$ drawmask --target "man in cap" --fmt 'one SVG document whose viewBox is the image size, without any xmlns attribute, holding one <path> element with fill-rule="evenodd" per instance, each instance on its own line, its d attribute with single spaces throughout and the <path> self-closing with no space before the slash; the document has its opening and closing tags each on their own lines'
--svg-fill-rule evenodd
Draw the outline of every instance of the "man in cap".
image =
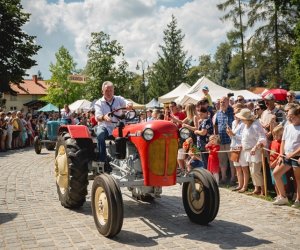
<svg viewBox="0 0 300 250">
<path fill-rule="evenodd" d="M 203 86 L 202 91 L 204 95 L 204 97 L 206 97 L 208 101 L 209 105 L 209 106 L 213 107 L 213 105 L 211 97 L 209 93 L 209 88 L 207 86 Z"/>
</svg>

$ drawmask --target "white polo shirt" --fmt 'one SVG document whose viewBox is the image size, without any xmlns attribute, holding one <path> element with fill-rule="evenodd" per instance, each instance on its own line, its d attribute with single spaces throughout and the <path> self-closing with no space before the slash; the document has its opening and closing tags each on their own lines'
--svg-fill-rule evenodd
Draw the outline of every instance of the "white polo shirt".
<svg viewBox="0 0 300 250">
<path fill-rule="evenodd" d="M 105 115 L 114 110 L 121 108 L 125 108 L 129 103 L 126 99 L 121 96 L 113 96 L 113 98 L 111 102 L 107 102 L 104 97 L 100 98 L 95 104 L 94 109 L 95 107 L 95 115 L 97 122 L 99 117 Z M 114 128 L 115 128 L 116 124 L 117 123 L 113 123 L 119 121 L 118 120 L 117 118 L 113 116 L 112 118 L 113 124 L 112 122 L 105 122 L 107 121 L 98 122 L 98 125 L 105 127 L 108 131 L 109 135 L 111 135 Z M 120 116 L 122 114 L 122 110 L 115 112 L 115 114 Z"/>
</svg>

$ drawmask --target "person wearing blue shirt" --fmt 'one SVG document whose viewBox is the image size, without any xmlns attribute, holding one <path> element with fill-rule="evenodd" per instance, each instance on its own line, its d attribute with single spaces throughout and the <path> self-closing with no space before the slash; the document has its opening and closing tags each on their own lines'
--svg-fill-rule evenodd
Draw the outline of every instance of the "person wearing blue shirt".
<svg viewBox="0 0 300 250">
<path fill-rule="evenodd" d="M 220 101 L 220 109 L 221 110 L 217 111 L 216 118 L 214 126 L 215 130 L 215 134 L 219 134 L 221 142 L 220 147 L 220 151 L 230 151 L 231 138 L 230 137 L 227 133 L 227 127 L 232 128 L 232 123 L 234 120 L 234 113 L 233 108 L 229 105 L 229 101 L 228 97 L 222 97 Z M 230 154 L 229 152 L 227 153 L 219 153 L 219 159 L 222 178 L 220 182 L 220 184 L 225 184 L 227 180 L 227 176 L 226 174 L 228 166 L 228 162 L 230 164 L 231 176 L 230 186 L 231 185 L 235 185 L 236 180 L 235 173 L 235 169 L 232 162 L 228 159 L 230 159 Z"/>
</svg>

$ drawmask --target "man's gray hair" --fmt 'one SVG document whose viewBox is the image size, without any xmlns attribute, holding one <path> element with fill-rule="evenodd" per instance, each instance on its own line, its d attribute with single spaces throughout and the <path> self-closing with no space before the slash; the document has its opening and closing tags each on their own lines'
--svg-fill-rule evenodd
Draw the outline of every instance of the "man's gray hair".
<svg viewBox="0 0 300 250">
<path fill-rule="evenodd" d="M 105 81 L 104 83 L 103 81 L 102 88 L 102 92 L 106 86 L 110 86 L 114 87 L 113 83 L 110 81 Z"/>
</svg>

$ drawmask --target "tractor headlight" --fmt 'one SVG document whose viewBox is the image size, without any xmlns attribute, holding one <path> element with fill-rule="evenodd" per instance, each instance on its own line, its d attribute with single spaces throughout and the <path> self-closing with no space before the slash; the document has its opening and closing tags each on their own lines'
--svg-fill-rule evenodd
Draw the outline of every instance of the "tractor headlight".
<svg viewBox="0 0 300 250">
<path fill-rule="evenodd" d="M 179 132 L 180 136 L 180 138 L 185 140 L 190 137 L 190 130 L 186 128 L 181 128 Z"/>
<path fill-rule="evenodd" d="M 154 131 L 152 129 L 148 128 L 147 128 L 143 131 L 142 135 L 145 140 L 148 141 L 152 139 L 153 139 L 154 135 Z"/>
</svg>

